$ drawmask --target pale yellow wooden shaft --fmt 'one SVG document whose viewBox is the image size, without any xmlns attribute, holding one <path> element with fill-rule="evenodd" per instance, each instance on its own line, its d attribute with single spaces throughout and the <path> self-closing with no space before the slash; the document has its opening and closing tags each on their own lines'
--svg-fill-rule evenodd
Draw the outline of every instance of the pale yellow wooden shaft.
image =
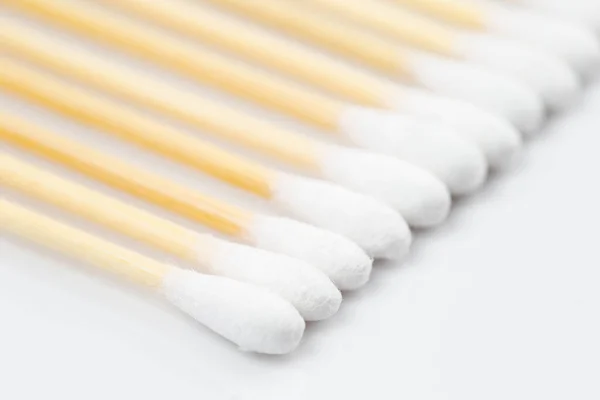
<svg viewBox="0 0 600 400">
<path fill-rule="evenodd" d="M 125 277 L 140 284 L 156 287 L 160 286 L 165 274 L 172 268 L 159 262 L 67 225 L 6 200 L 0 199 L 0 231 L 14 235 L 77 260 Z"/>
<path fill-rule="evenodd" d="M 125 105 L 120 104 L 36 69 L 25 63 L 16 60 L 0 59 L 0 86 L 12 92 L 78 121 L 106 131 L 126 140 L 133 142 L 174 160 L 191 166 L 231 184 L 266 198 L 270 197 L 270 184 L 273 173 L 260 165 L 237 156 L 189 135 L 183 134 L 175 129 Z"/>
<path fill-rule="evenodd" d="M 205 0 L 240 14 L 276 28 L 293 36 L 299 37 L 310 42 L 326 48 L 331 51 L 362 62 L 379 70 L 395 76 L 411 77 L 411 67 L 392 40 L 387 40 L 344 21 L 325 15 L 319 10 L 312 9 L 301 1 L 281 0 L 263 0 L 259 1 L 243 0 Z"/>
<path fill-rule="evenodd" d="M 374 30 L 388 35 L 402 42 L 419 48 L 446 56 L 458 56 L 453 43 L 452 32 L 426 18 L 407 11 L 390 3 L 386 0 L 303 0 L 305 2 L 323 10 L 351 20 L 356 23 Z"/>
<path fill-rule="evenodd" d="M 275 69 L 285 74 L 352 101 L 368 106 L 385 107 L 385 98 L 390 82 L 375 75 L 351 66 L 346 62 L 324 55 L 308 46 L 293 42 L 275 33 L 252 26 L 227 15 L 187 0 L 154 1 L 136 0 L 103 0 L 103 2 L 140 16 L 185 35 L 190 39 L 218 46 L 266 67 Z"/>
<path fill-rule="evenodd" d="M 434 16 L 444 21 L 472 29 L 481 30 L 485 30 L 485 19 L 483 11 L 473 4 L 466 4 L 456 0 L 393 0 L 394 2 L 412 7 L 413 9 L 421 11 L 429 15 Z"/>
<path fill-rule="evenodd" d="M 243 237 L 253 217 L 248 212 L 171 181 L 153 173 L 133 166 L 116 157 L 112 157 L 72 140 L 66 138 L 36 124 L 31 123 L 20 117 L 0 111 L 0 139 L 8 143 L 63 165 L 99 181 L 197 222 L 229 235 Z"/>
<path fill-rule="evenodd" d="M 108 196 L 52 174 L 14 157 L 0 153 L 0 184 L 57 207 L 118 232 L 173 255 L 189 261 L 197 261 L 199 253 L 208 253 L 210 249 L 200 247 L 204 243 L 199 235 L 193 231 Z"/>
<path fill-rule="evenodd" d="M 293 134 L 283 128 L 243 112 L 237 111 L 189 91 L 179 90 L 136 69 L 130 68 L 87 51 L 80 50 L 64 42 L 49 37 L 36 30 L 13 21 L 2 21 L 0 32 L 0 49 L 49 68 L 54 72 L 76 79 L 90 86 L 144 107 L 183 121 L 210 134 L 233 142 L 299 167 L 313 170 L 317 169 L 315 142 L 300 135 Z"/>
<path fill-rule="evenodd" d="M 335 130 L 339 116 L 344 104 L 323 94 L 304 87 L 293 81 L 260 70 L 211 50 L 193 45 L 186 41 L 161 32 L 152 27 L 121 16 L 89 1 L 73 0 L 15 0 L 22 7 L 42 15 L 46 18 L 78 33 L 89 36 L 182 73 L 193 78 L 274 109 L 291 115 L 325 130 Z"/>
</svg>

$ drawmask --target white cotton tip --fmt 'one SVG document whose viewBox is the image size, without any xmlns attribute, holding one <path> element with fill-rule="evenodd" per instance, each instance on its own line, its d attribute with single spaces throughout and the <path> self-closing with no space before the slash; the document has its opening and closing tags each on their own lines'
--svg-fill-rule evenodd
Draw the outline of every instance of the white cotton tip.
<svg viewBox="0 0 600 400">
<path fill-rule="evenodd" d="M 414 116 L 431 119 L 447 125 L 463 138 L 478 146 L 485 156 L 490 167 L 494 169 L 501 169 L 512 165 L 521 152 L 523 145 L 520 133 L 505 119 L 486 111 L 467 102 L 438 95 L 428 91 L 406 87 L 397 87 L 391 101 L 390 106 L 404 113 Z"/>
<path fill-rule="evenodd" d="M 453 195 L 461 195 L 473 192 L 483 185 L 486 179 L 487 173 L 487 163 L 483 154 L 475 145 L 465 140 L 446 127 L 436 122 L 431 122 L 421 118 L 406 116 L 391 112 L 363 107 L 352 107 L 347 109 L 340 120 L 339 128 L 352 142 L 361 147 L 396 157 L 425 169 L 443 182 Z"/>
<path fill-rule="evenodd" d="M 449 191 L 443 183 L 429 172 L 412 164 L 394 157 L 362 150 L 327 145 L 322 147 L 320 157 L 322 174 L 325 178 L 362 193 L 370 195 L 389 205 L 400 213 L 412 227 L 430 227 L 442 223 L 448 216 L 451 206 L 451 197 Z"/>
<path fill-rule="evenodd" d="M 372 259 L 354 242 L 342 235 L 288 218 L 264 216 L 257 216 L 253 220 L 246 233 L 249 241 L 257 247 L 270 251 L 287 255 L 305 261 L 319 269 L 341 290 L 356 290 L 368 282 L 372 268 Z"/>
<path fill-rule="evenodd" d="M 595 30 L 596 32 L 600 32 L 600 2 L 597 0 L 573 0 L 569 1 L 561 0 L 519 0 L 519 4 L 525 5 L 535 9 L 535 11 L 543 12 L 560 18 L 564 18 L 583 25 Z"/>
<path fill-rule="evenodd" d="M 244 245 L 229 242 L 210 237 L 211 255 L 204 266 L 207 272 L 263 287 L 277 294 L 291 303 L 307 321 L 314 321 L 326 319 L 334 315 L 339 309 L 342 299 L 341 293 L 325 274 L 306 262 L 281 254 L 274 253 Z"/>
<path fill-rule="evenodd" d="M 279 173 L 273 183 L 271 202 L 292 217 L 329 230 L 345 236 L 355 242 L 370 256 L 376 258 L 391 258 L 398 259 L 407 255 L 412 241 L 412 235 L 407 223 L 400 215 L 388 206 L 369 196 L 348 190 L 341 186 L 324 181 L 312 179 L 290 174 Z"/>
<path fill-rule="evenodd" d="M 578 77 L 572 69 L 559 58 L 544 52 L 532 46 L 527 46 L 512 40 L 485 34 L 465 33 L 457 35 L 457 51 L 468 61 L 483 66 L 500 73 L 504 73 L 531 87 L 543 100 L 550 110 L 560 110 L 572 105 L 581 93 L 582 87 Z"/>
<path fill-rule="evenodd" d="M 302 337 L 305 327 L 305 322 L 295 308 L 288 302 L 269 291 L 252 285 L 226 278 L 201 274 L 176 268 L 172 268 L 164 277 L 161 290 L 168 301 L 178 308 L 215 332 L 236 344 L 241 350 L 270 354 L 288 354 L 297 347 Z"/>
<path fill-rule="evenodd" d="M 545 118 L 545 110 L 542 100 L 532 89 L 505 75 L 496 73 L 482 67 L 422 52 L 412 51 L 411 63 L 413 67 L 412 72 L 416 81 L 424 87 L 437 93 L 470 102 L 491 112 L 499 114 L 507 119 L 521 131 L 528 134 L 538 131 L 541 127 Z"/>
<path fill-rule="evenodd" d="M 485 6 L 490 9 L 486 14 L 487 24 L 492 30 L 541 48 L 560 57 L 565 61 L 577 72 L 584 77 L 588 77 L 596 73 L 600 62 L 600 43 L 591 31 L 566 21 L 537 13 L 535 11 L 498 4 L 490 3 Z"/>
</svg>

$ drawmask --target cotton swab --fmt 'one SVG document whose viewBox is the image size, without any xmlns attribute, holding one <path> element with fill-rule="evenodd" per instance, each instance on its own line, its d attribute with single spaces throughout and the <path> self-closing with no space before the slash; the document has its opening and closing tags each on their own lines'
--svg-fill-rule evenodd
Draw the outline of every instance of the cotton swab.
<svg viewBox="0 0 600 400">
<path fill-rule="evenodd" d="M 404 88 L 377 75 L 323 55 L 309 47 L 289 41 L 276 34 L 242 23 L 231 17 L 186 1 L 174 0 L 168 3 L 132 1 L 128 0 L 115 4 L 123 9 L 135 13 L 183 34 L 189 38 L 199 40 L 219 46 L 267 67 L 272 68 L 329 92 L 367 107 L 384 108 L 393 108 L 410 115 L 438 120 L 454 128 L 458 134 L 478 145 L 485 155 L 491 167 L 500 168 L 511 163 L 521 147 L 520 135 L 504 120 L 462 101 L 438 96 L 415 89 Z M 389 132 L 390 142 L 381 139 L 380 147 L 389 150 L 397 148 L 396 155 L 403 153 L 405 158 L 417 163 L 408 151 L 417 143 L 408 145 L 403 138 L 409 133 L 419 135 L 411 139 L 412 142 L 424 137 L 423 133 L 431 129 L 436 133 L 439 129 L 421 119 L 396 115 L 394 119 L 397 132 Z M 345 120 L 357 118 L 370 110 L 355 107 L 345 111 L 338 125 L 344 132 Z M 450 182 L 447 177 L 447 182 L 454 192 L 458 192 L 457 183 Z M 364 136 L 374 137 L 373 132 L 366 132 Z M 449 171 L 441 165 L 440 170 Z"/>
<path fill-rule="evenodd" d="M 193 272 L 166 265 L 59 222 L 0 198 L 0 231 L 19 237 L 85 263 L 122 276 L 138 284 L 152 288 L 163 295 L 167 301 L 218 334 L 233 342 L 243 350 L 271 354 L 287 354 L 298 346 L 304 332 L 305 324 L 298 312 L 286 301 L 264 289 L 230 279 Z"/>
<path fill-rule="evenodd" d="M 18 117 L 2 114 L 0 121 L 0 137 L 9 143 L 74 169 L 92 178 L 223 233 L 259 245 L 268 250 L 279 251 L 287 249 L 286 254 L 298 257 L 323 270 L 339 287 L 364 284 L 368 278 L 371 265 L 341 242 L 322 233 L 314 235 L 314 239 L 324 239 L 323 243 L 311 241 L 300 242 L 292 235 L 302 233 L 299 237 L 310 238 L 309 230 L 296 225 L 286 232 L 284 222 L 270 222 L 264 218 L 207 196 L 199 192 L 177 184 L 147 171 L 136 168 L 117 158 L 108 156 L 76 142 L 62 137 L 42 127 L 29 123 Z M 277 207 L 314 224 L 329 227 L 331 231 L 340 231 L 354 237 L 355 241 L 379 256 L 404 255 L 409 249 L 411 238 L 410 230 L 398 214 L 373 199 L 321 182 L 290 175 L 278 176 L 276 182 L 266 181 L 264 176 L 248 176 L 273 187 L 265 198 Z M 313 249 L 320 246 L 331 251 L 328 258 L 320 258 L 321 251 Z M 328 266 L 322 263 L 337 255 L 345 256 Z M 279 247 L 279 250 L 267 246 Z"/>
<path fill-rule="evenodd" d="M 507 118 L 521 130 L 529 133 L 540 127 L 544 120 L 544 108 L 541 98 L 530 88 L 511 78 L 474 65 L 400 47 L 396 42 L 382 37 L 334 16 L 313 8 L 303 2 L 272 0 L 253 2 L 242 0 L 208 0 L 211 2 L 297 37 L 325 48 L 335 53 L 354 59 L 391 76 L 401 76 L 410 81 L 438 93 L 468 101 Z"/>
<path fill-rule="evenodd" d="M 393 0 L 395 3 L 402 4 L 436 17 L 446 22 L 452 23 L 467 28 L 477 30 L 485 30 L 485 18 L 483 10 L 472 4 L 467 1 L 461 0 Z"/>
<path fill-rule="evenodd" d="M 254 189 L 244 184 L 251 170 L 263 175 L 267 173 L 254 163 L 244 161 L 216 147 L 152 119 L 136 110 L 126 107 L 40 72 L 23 63 L 7 61 L 0 62 L 3 66 L 4 78 L 0 78 L 3 86 L 43 105 L 63 113 L 82 122 L 104 130 L 181 162 L 194 166 L 221 179 L 229 180 L 247 190 Z M 335 146 L 325 146 L 306 139 L 304 148 L 314 148 L 319 158 L 316 166 L 322 175 L 375 196 L 393 206 L 413 225 L 430 226 L 442 222 L 449 213 L 451 201 L 449 193 L 442 183 L 426 172 L 394 158 Z M 292 137 L 290 143 L 304 143 L 300 138 Z M 262 193 L 269 189 L 254 190 Z M 285 139 L 284 135 L 273 140 Z"/>
<path fill-rule="evenodd" d="M 118 4 L 122 8 L 135 12 L 178 32 L 225 48 L 270 68 L 274 69 L 366 106 L 386 108 L 391 107 L 414 115 L 437 119 L 455 128 L 459 134 L 480 146 L 492 167 L 499 168 L 510 163 L 520 147 L 520 138 L 511 126 L 501 119 L 486 113 L 466 103 L 425 93 L 414 89 L 402 88 L 393 83 L 375 75 L 322 55 L 308 47 L 288 41 L 267 31 L 253 28 L 232 18 L 188 2 L 173 1 L 169 3 L 126 1 Z M 401 130 L 423 132 L 426 127 L 421 121 L 405 118 L 401 121 L 396 117 Z M 357 112 L 344 113 L 344 119 L 354 119 Z M 381 147 L 389 149 L 397 146 L 389 143 L 381 143 Z M 405 143 L 398 143 L 397 147 L 406 148 Z M 397 139 L 399 134 L 392 134 Z"/>
<path fill-rule="evenodd" d="M 427 18 L 419 16 L 385 1 L 378 0 L 308 0 L 304 2 L 320 8 L 326 12 L 335 13 L 363 26 L 408 44 L 443 56 L 474 63 L 511 76 L 533 88 L 551 109 L 561 109 L 573 103 L 581 91 L 580 82 L 574 72 L 561 60 L 531 47 L 522 46 L 517 42 L 495 37 L 488 35 L 450 29 Z M 138 0 L 123 0 L 122 4 L 130 2 L 138 3 Z"/>
<path fill-rule="evenodd" d="M 299 312 L 305 320 L 314 321 L 329 318 L 337 312 L 342 300 L 341 294 L 325 274 L 305 262 L 289 257 L 221 240 L 209 235 L 202 235 L 141 210 L 41 170 L 7 155 L 0 154 L 0 181 L 2 185 L 41 200 L 136 239 L 173 255 L 191 262 L 198 268 L 199 272 L 222 276 L 263 287 L 277 294 L 291 303 Z"/>
<path fill-rule="evenodd" d="M 30 0 L 19 5 L 32 5 L 31 13 L 43 12 L 48 19 L 81 33 L 99 38 L 119 47 L 145 57 L 208 83 L 297 117 L 324 131 L 339 132 L 339 121 L 346 112 L 360 113 L 362 109 L 354 111 L 352 105 L 328 97 L 287 80 L 244 65 L 210 51 L 188 44 L 140 24 L 132 22 L 115 13 L 110 13 L 89 3 L 72 2 L 65 0 L 62 8 L 56 3 L 46 11 L 47 3 Z M 428 170 L 441 179 L 449 177 L 459 181 L 443 181 L 457 194 L 464 194 L 475 190 L 484 182 L 487 168 L 482 156 L 474 146 L 444 129 L 435 128 L 433 135 L 445 137 L 440 139 L 453 144 L 440 151 L 440 146 L 433 147 L 429 141 L 404 140 L 404 152 L 397 155 Z M 194 123 L 198 123 L 198 118 L 202 119 L 202 127 L 210 132 L 264 152 L 271 156 L 276 156 L 272 142 L 278 142 L 280 149 L 290 141 L 257 134 L 259 124 L 267 131 L 279 130 L 279 136 L 283 136 L 283 129 L 269 126 L 264 122 L 249 122 L 253 117 L 245 116 L 238 112 L 234 118 L 223 119 L 222 115 L 233 111 L 222 111 L 223 105 L 195 96 L 189 95 L 183 99 L 212 112 L 199 112 L 195 109 Z M 141 78 L 126 81 L 125 88 L 119 83 L 119 93 L 136 90 L 136 101 L 140 102 L 139 90 L 145 90 L 143 103 L 147 106 L 149 96 L 159 97 L 159 102 L 165 103 L 165 93 L 172 92 L 177 99 L 177 91 L 159 83 L 146 87 L 139 87 Z M 16 33 L 18 26 L 10 30 L 4 26 L 4 31 L 10 31 L 6 40 L 21 47 L 32 44 L 19 43 L 25 40 L 34 41 L 39 50 L 48 53 L 49 48 L 43 48 L 42 42 L 48 39 L 39 34 Z M 388 123 L 390 116 L 382 112 L 376 123 L 365 127 L 369 136 L 383 135 L 391 128 Z M 90 63 L 93 57 L 79 56 L 75 50 L 65 50 L 68 54 L 56 54 L 59 44 L 51 40 L 52 58 L 64 57 Z M 123 74 L 126 69 L 104 61 L 102 78 L 111 79 L 106 75 Z M 239 134 L 232 136 L 230 125 L 238 126 L 243 118 L 254 127 L 255 131 L 250 138 L 248 126 L 243 127 L 244 138 Z M 286 158 L 291 153 L 301 151 L 296 148 L 278 152 Z M 100 61 L 97 56 L 94 61 L 95 69 L 100 69 Z M 436 163 L 431 166 L 425 161 L 435 157 Z M 184 106 L 170 102 L 168 108 Z M 165 104 L 160 104 L 161 112 L 165 112 Z M 152 100 L 152 107 L 157 108 L 157 101 Z M 86 74 L 86 80 L 97 79 Z M 424 158 L 419 156 L 424 152 L 430 157 Z M 375 184 L 375 179 L 364 182 Z M 128 92 L 127 97 L 131 100 L 132 95 Z M 129 75 L 138 75 L 130 70 Z M 108 85 L 103 81 L 104 90 Z M 443 168 L 435 169 L 441 164 Z"/>
<path fill-rule="evenodd" d="M 371 260 L 357 245 L 340 235 L 302 223 L 290 219 L 256 214 L 206 196 L 201 193 L 176 184 L 152 174 L 136 169 L 114 157 L 105 156 L 77 143 L 66 141 L 55 135 L 34 125 L 28 124 L 21 119 L 2 113 L 0 135 L 7 141 L 77 169 L 93 178 L 97 178 L 110 185 L 234 238 L 260 248 L 300 259 L 320 269 L 342 290 L 358 289 L 368 281 L 372 265 Z M 71 156 L 76 151 L 89 152 L 89 161 Z M 112 170 L 106 165 L 116 165 Z"/>
<path fill-rule="evenodd" d="M 125 191 L 191 219 L 226 234 L 261 248 L 293 256 L 313 265 L 328 275 L 340 289 L 349 290 L 358 288 L 368 281 L 371 269 L 371 261 L 355 244 L 336 234 L 288 219 L 254 214 L 205 197 L 198 193 L 155 178 L 154 185 L 173 190 L 168 193 L 155 192 L 160 189 L 152 186 L 150 181 L 144 185 L 136 187 L 132 184 L 126 187 Z M 19 145 L 26 146 L 23 141 L 29 139 L 23 137 L 19 138 L 7 131 L 3 131 L 2 135 L 9 141 L 22 139 Z M 127 183 L 134 182 L 136 178 L 145 178 L 154 179 L 153 175 L 146 176 L 134 170 L 135 175 L 127 177 Z M 12 122 L 19 122 L 8 116 L 3 115 L 6 119 L 3 129 Z M 93 161 L 114 161 L 109 157 L 101 158 L 92 156 Z M 126 184 L 112 181 L 107 183 L 119 188 Z M 83 172 L 95 178 L 94 170 L 88 169 Z M 178 256 L 190 258 L 189 252 L 182 255 L 182 250 L 178 249 Z M 54 152 L 49 158 L 60 157 L 61 153 Z M 111 175 L 103 175 L 103 179 L 110 179 Z M 127 163 L 119 166 L 127 168 Z M 76 147 L 85 151 L 85 147 Z M 163 246 L 172 242 L 167 241 Z M 52 140 L 51 136 L 45 139 Z M 65 158 L 68 154 L 62 153 Z M 35 140 L 35 136 L 29 138 Z M 84 169 L 87 167 L 78 165 Z"/>
<path fill-rule="evenodd" d="M 266 168 L 261 165 L 234 155 L 214 146 L 147 119 L 135 112 L 128 112 L 126 107 L 91 96 L 71 85 L 64 84 L 48 75 L 37 72 L 22 63 L 0 60 L 0 86 L 15 93 L 55 109 L 88 124 L 108 131 L 202 171 L 248 192 L 268 200 L 281 210 L 295 217 L 347 236 L 356 242 L 373 257 L 403 257 L 410 247 L 411 235 L 405 220 L 390 208 L 371 198 L 328 183 Z M 392 186 L 387 189 L 392 192 L 397 189 Z"/>
<path fill-rule="evenodd" d="M 466 27 L 513 38 L 536 46 L 560 57 L 565 61 L 582 76 L 589 76 L 596 70 L 600 60 L 600 45 L 592 33 L 584 28 L 561 20 L 542 15 L 525 9 L 492 2 L 445 0 L 394 0 L 402 3 L 407 4 L 437 16 L 448 22 Z"/>
<path fill-rule="evenodd" d="M 501 33 L 514 38 L 520 38 L 556 54 L 562 57 L 576 70 L 584 77 L 588 77 L 594 74 L 600 64 L 600 43 L 593 33 L 581 27 L 562 20 L 543 15 L 520 8 L 512 7 L 502 4 L 489 3 L 480 5 L 486 9 L 487 25 L 495 32 Z"/>
</svg>

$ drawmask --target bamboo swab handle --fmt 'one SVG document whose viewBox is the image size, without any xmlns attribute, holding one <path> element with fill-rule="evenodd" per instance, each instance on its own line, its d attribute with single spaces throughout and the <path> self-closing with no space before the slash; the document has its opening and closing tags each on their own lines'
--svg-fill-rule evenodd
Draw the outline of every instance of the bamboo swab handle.
<svg viewBox="0 0 600 400">
<path fill-rule="evenodd" d="M 196 261 L 198 254 L 197 250 L 209 250 L 201 247 L 202 243 L 200 235 L 181 226 L 102 194 L 42 170 L 8 155 L 0 153 L 0 185 L 16 190 L 34 198 L 61 208 L 76 215 L 81 216 L 93 222 L 104 226 L 186 260 Z"/>
<path fill-rule="evenodd" d="M 334 18 L 330 18 L 317 11 L 304 6 L 301 1 L 269 0 L 254 1 L 246 0 L 206 0 L 210 2 L 272 26 L 293 36 L 298 36 L 320 44 L 337 53 L 341 53 L 353 59 L 358 59 L 375 68 L 395 76 L 399 74 L 410 79 L 411 75 L 409 63 L 402 57 L 396 45 L 392 42 L 358 29 Z"/>
<path fill-rule="evenodd" d="M 194 167 L 231 184 L 266 198 L 270 196 L 269 182 L 272 181 L 272 173 L 266 168 L 222 150 L 199 139 L 179 132 L 178 130 L 144 115 L 138 111 L 104 98 L 72 84 L 60 80 L 49 74 L 39 71 L 24 63 L 14 60 L 0 59 L 0 86 L 15 93 L 69 117 L 150 149 L 175 160 Z"/>
<path fill-rule="evenodd" d="M 174 69 L 203 82 L 229 91 L 236 95 L 257 101 L 265 105 L 290 114 L 321 128 L 329 129 L 335 126 L 343 104 L 285 79 L 248 66 L 234 59 L 225 57 L 216 52 L 202 48 L 121 16 L 89 2 L 66 0 L 55 0 L 51 2 L 44 0 L 16 0 L 8 3 L 17 3 L 21 7 L 44 17 L 48 20 L 83 34 L 108 43 L 133 54 L 147 58 L 158 64 Z"/>
<path fill-rule="evenodd" d="M 182 91 L 131 68 L 107 60 L 90 52 L 81 51 L 63 42 L 52 39 L 21 24 L 8 20 L 2 22 L 0 33 L 0 49 L 27 59 L 50 69 L 54 72 L 76 79 L 99 90 L 121 98 L 182 121 L 209 134 L 226 139 L 292 164 L 304 169 L 313 170 L 317 164 L 314 143 L 299 135 L 293 135 L 278 126 L 206 99 L 187 91 Z"/>
<path fill-rule="evenodd" d="M 343 15 L 349 19 L 379 31 L 389 34 L 394 38 L 419 48 L 445 56 L 454 57 L 459 56 L 454 49 L 452 32 L 424 17 L 416 15 L 391 4 L 386 1 L 376 0 L 305 0 L 305 2 L 337 14 Z"/>
<path fill-rule="evenodd" d="M 160 285 L 169 268 L 165 265 L 146 257 L 79 230 L 58 222 L 43 215 L 31 211 L 8 201 L 0 199 L 0 230 L 30 241 L 75 259 L 125 277 L 140 284 L 156 287 Z"/>
<path fill-rule="evenodd" d="M 410 6 L 415 9 L 437 17 L 441 19 L 455 24 L 473 29 L 482 30 L 485 28 L 485 19 L 481 11 L 476 8 L 476 6 L 468 4 L 463 4 L 458 1 L 450 0 L 394 0 L 395 2 Z"/>
<path fill-rule="evenodd" d="M 289 75 L 309 82 L 317 87 L 323 87 L 331 92 L 367 106 L 383 106 L 389 83 L 385 80 L 356 68 L 342 61 L 323 55 L 307 46 L 290 41 L 274 33 L 248 25 L 231 17 L 186 0 L 155 1 L 129 0 L 101 0 L 114 7 L 143 17 L 165 27 L 181 33 L 193 40 L 213 44 L 271 68 L 275 68 Z"/>
<path fill-rule="evenodd" d="M 0 139 L 23 149 L 64 165 L 97 180 L 183 216 L 229 235 L 241 237 L 253 216 L 245 211 L 207 196 L 149 172 L 132 166 L 115 157 L 111 157 L 71 140 L 59 136 L 46 129 L 17 117 L 0 111 Z"/>
</svg>

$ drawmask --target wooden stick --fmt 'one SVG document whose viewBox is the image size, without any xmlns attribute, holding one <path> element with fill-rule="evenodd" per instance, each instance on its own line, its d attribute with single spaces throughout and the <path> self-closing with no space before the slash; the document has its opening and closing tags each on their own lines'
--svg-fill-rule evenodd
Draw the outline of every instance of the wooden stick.
<svg viewBox="0 0 600 400">
<path fill-rule="evenodd" d="M 334 130 L 345 104 L 287 79 L 252 67 L 208 49 L 199 47 L 159 31 L 149 26 L 135 22 L 90 2 L 67 0 L 57 0 L 50 3 L 44 0 L 8 1 L 19 8 L 76 32 L 110 44 L 130 53 L 175 70 L 202 82 L 255 101 L 263 105 L 291 115 L 325 130 Z"/>
<path fill-rule="evenodd" d="M 188 165 L 242 189 L 266 198 L 270 197 L 271 191 L 272 172 L 258 164 L 232 154 L 197 138 L 183 133 L 134 109 L 110 100 L 70 83 L 61 80 L 48 73 L 37 70 L 25 63 L 16 60 L 2 59 L 0 63 L 0 86 L 16 94 L 78 121 L 144 147 L 181 163 Z"/>
<path fill-rule="evenodd" d="M 172 255 L 197 264 L 199 255 L 203 255 L 203 259 L 209 259 L 210 249 L 203 240 L 203 236 L 191 230 L 142 210 L 124 203 L 113 198 L 47 172 L 28 163 L 6 154 L 0 154 L 0 184 L 4 186 L 20 192 L 101 225 Z"/>
<path fill-rule="evenodd" d="M 79 261 L 125 277 L 134 282 L 151 287 L 162 294 L 166 301 L 217 333 L 232 341 L 244 350 L 272 354 L 285 354 L 296 348 L 303 334 L 305 325 L 300 314 L 289 302 L 272 291 L 252 284 L 224 277 L 198 273 L 162 263 L 55 220 L 46 216 L 0 198 L 0 233 L 7 233 L 27 240 Z"/>
<path fill-rule="evenodd" d="M 476 4 L 467 4 L 454 0 L 393 0 L 396 2 L 408 6 L 444 21 L 468 28 L 478 30 L 485 30 L 485 17 L 483 11 L 477 8 Z"/>
<path fill-rule="evenodd" d="M 107 3 L 122 10 L 150 20 L 164 27 L 185 35 L 189 39 L 218 46 L 269 68 L 273 68 L 335 94 L 363 105 L 386 108 L 385 102 L 391 83 L 387 80 L 369 72 L 354 67 L 350 64 L 322 54 L 308 46 L 288 40 L 277 34 L 240 21 L 232 17 L 187 0 L 156 1 L 124 0 L 102 0 Z"/>
<path fill-rule="evenodd" d="M 125 277 L 137 283 L 153 287 L 159 287 L 170 267 L 146 257 L 79 230 L 66 225 L 17 205 L 6 200 L 0 199 L 0 230 L 7 233 L 20 237 L 75 259 Z"/>
<path fill-rule="evenodd" d="M 147 171 L 135 167 L 115 157 L 109 156 L 94 150 L 89 147 L 55 134 L 49 130 L 28 122 L 22 118 L 0 112 L 0 139 L 18 147 L 73 169 L 85 175 L 137 197 L 228 235 L 243 237 L 246 228 L 251 222 L 253 214 L 178 184 Z"/>
<path fill-rule="evenodd" d="M 363 0 L 307 0 L 303 2 L 323 10 L 325 12 L 343 16 L 351 21 L 389 35 L 395 39 L 410 45 L 448 57 L 460 57 L 456 50 L 452 32 L 429 19 L 407 11 L 386 1 L 374 0 L 367 1 Z"/>
<path fill-rule="evenodd" d="M 412 79 L 410 64 L 395 42 L 357 28 L 338 19 L 325 15 L 318 10 L 313 9 L 298 1 L 268 0 L 255 1 L 241 0 L 206 0 L 210 2 L 247 17 L 276 28 L 290 35 L 302 38 L 312 43 L 324 47 L 333 52 L 364 63 L 369 66 L 395 77 L 400 75 L 406 79 Z"/>
<path fill-rule="evenodd" d="M 190 92 L 179 90 L 138 71 L 107 60 L 90 52 L 79 51 L 63 42 L 52 39 L 35 30 L 11 21 L 3 21 L 0 44 L 0 49 L 42 65 L 60 74 L 77 79 L 90 86 L 158 112 L 183 121 L 203 131 L 245 146 L 301 168 L 311 170 L 316 164 L 314 142 L 299 135 L 294 135 L 274 124 L 269 123 L 244 112 L 240 112 Z"/>
<path fill-rule="evenodd" d="M 5 186 L 103 226 L 181 259 L 188 261 L 194 270 L 225 277 L 261 287 L 274 292 L 294 305 L 305 318 L 313 320 L 326 318 L 334 314 L 325 303 L 331 301 L 338 304 L 341 299 L 339 292 L 325 274 L 320 272 L 309 263 L 228 242 L 205 234 L 200 234 L 154 215 L 49 173 L 12 157 L 0 154 L 0 187 Z M 307 295 L 315 300 L 307 300 Z"/>
</svg>

